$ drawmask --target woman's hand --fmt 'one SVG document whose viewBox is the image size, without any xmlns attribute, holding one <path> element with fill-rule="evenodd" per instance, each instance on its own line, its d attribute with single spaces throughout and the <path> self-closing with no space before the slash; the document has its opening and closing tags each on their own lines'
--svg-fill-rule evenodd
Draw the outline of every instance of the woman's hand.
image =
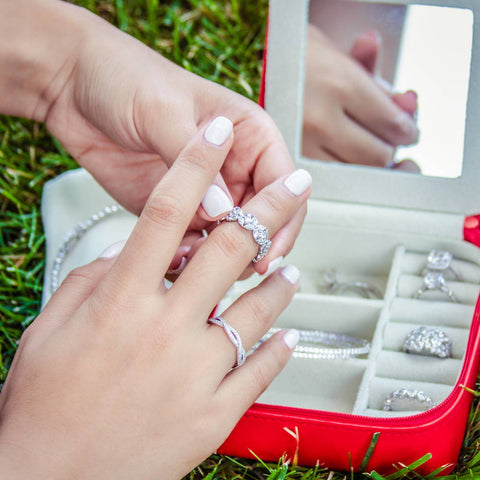
<svg viewBox="0 0 480 480">
<path fill-rule="evenodd" d="M 303 139 L 303 154 L 311 158 L 332 161 L 383 167 L 392 165 L 396 146 L 414 144 L 418 139 L 418 131 L 412 118 L 416 110 L 416 99 L 414 92 L 393 95 L 384 89 L 376 74 L 379 43 L 367 35 L 360 36 L 352 47 L 351 57 L 338 50 L 320 30 L 310 25 L 308 29 L 307 44 Z"/>
<path fill-rule="evenodd" d="M 230 371 L 236 357 L 235 348 L 221 327 L 207 323 L 209 313 L 258 251 L 251 233 L 234 222 L 219 224 L 200 247 L 174 285 L 168 291 L 164 286 L 164 275 L 205 193 L 223 164 L 234 141 L 226 128 L 225 119 L 216 119 L 206 135 L 204 127 L 194 136 L 153 191 L 133 232 L 121 251 L 118 245 L 107 250 L 98 260 L 71 273 L 24 335 L 0 397 L 0 470 L 9 478 L 176 479 L 185 474 L 220 445 L 246 410 L 285 365 L 298 338 L 296 331 L 280 332 L 263 344 L 240 368 Z M 289 302 L 298 285 L 298 270 L 291 266 L 276 272 L 233 304 L 222 316 L 238 331 L 246 351 L 255 344 Z M 244 211 L 254 213 L 273 235 L 304 206 L 310 191 L 310 178 L 305 171 L 296 171 L 263 188 L 244 205 Z"/>
<path fill-rule="evenodd" d="M 212 225 L 212 221 L 219 218 L 234 205 L 243 205 L 264 187 L 295 169 L 279 132 L 270 118 L 258 105 L 229 90 L 186 71 L 167 60 L 143 44 L 87 11 L 64 2 L 51 0 L 19 0 L 15 2 L 0 1 L 0 44 L 12 46 L 12 50 L 0 47 L 0 60 L 5 67 L 0 74 L 0 111 L 44 121 L 52 133 L 82 166 L 86 168 L 113 197 L 132 212 L 139 214 L 155 185 L 173 163 L 182 149 L 199 130 L 219 115 L 226 115 L 233 121 L 236 134 L 234 143 L 220 172 L 189 227 L 197 232 Z M 270 254 L 254 267 L 259 273 L 263 273 L 272 259 L 289 252 L 300 229 L 305 210 L 304 206 L 280 230 Z"/>
</svg>

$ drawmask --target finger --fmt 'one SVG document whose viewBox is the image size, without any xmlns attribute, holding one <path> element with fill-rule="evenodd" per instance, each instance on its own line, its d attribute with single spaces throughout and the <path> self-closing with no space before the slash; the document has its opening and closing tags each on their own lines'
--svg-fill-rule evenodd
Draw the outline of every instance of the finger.
<svg viewBox="0 0 480 480">
<path fill-rule="evenodd" d="M 411 116 L 405 112 L 387 95 L 376 85 L 368 75 L 359 70 L 356 81 L 354 91 L 349 97 L 345 106 L 345 112 L 352 118 L 376 136 L 394 146 L 403 145 L 409 145 L 415 143 L 418 139 L 419 132 Z"/>
<path fill-rule="evenodd" d="M 35 337 L 39 341 L 47 336 L 59 326 L 68 320 L 89 297 L 100 282 L 111 268 L 115 260 L 125 245 L 125 240 L 114 244 L 101 253 L 98 259 L 86 265 L 76 268 L 70 272 L 52 296 L 47 304 L 40 314 L 34 322 L 36 333 Z"/>
<path fill-rule="evenodd" d="M 287 265 L 266 278 L 261 284 L 245 293 L 222 314 L 223 319 L 239 333 L 244 349 L 248 352 L 271 327 L 282 311 L 287 307 L 298 287 L 299 272 L 297 268 L 291 265 Z M 224 361 L 216 361 L 219 373 L 222 377 L 230 370 L 236 359 L 236 350 L 223 330 L 214 324 L 209 324 L 209 335 L 213 338 L 209 341 L 209 345 L 216 345 L 216 351 L 221 354 Z"/>
<path fill-rule="evenodd" d="M 342 120 L 335 124 L 341 125 L 341 135 L 327 135 L 325 139 L 325 148 L 334 152 L 336 156 L 346 163 L 383 167 L 391 162 L 394 154 L 394 147 L 375 136 L 356 122 L 348 117 L 344 116 Z"/>
<path fill-rule="evenodd" d="M 359 35 L 354 41 L 350 53 L 353 59 L 357 61 L 367 72 L 373 75 L 377 73 L 378 66 L 381 47 L 381 38 L 378 32 L 370 30 Z"/>
<path fill-rule="evenodd" d="M 209 235 L 196 254 L 190 261 L 184 271 L 170 291 L 169 295 L 178 296 L 177 301 L 182 301 L 188 291 L 189 300 L 197 307 L 200 314 L 207 315 L 211 309 L 223 296 L 247 266 L 258 253 L 259 247 L 254 239 L 252 231 L 243 228 L 236 222 L 224 222 L 216 227 Z M 306 201 L 311 191 L 311 175 L 306 171 L 300 169 L 266 187 L 242 207 L 244 213 L 250 213 L 256 215 L 259 223 L 267 228 L 271 238 L 282 227 L 293 218 L 294 214 L 299 211 Z"/>
<path fill-rule="evenodd" d="M 418 96 L 416 92 L 412 90 L 410 90 L 402 94 L 398 93 L 393 95 L 392 99 L 401 109 L 407 113 L 414 119 L 417 114 L 418 108 Z"/>
<path fill-rule="evenodd" d="M 110 274 L 106 278 L 105 288 L 115 291 L 121 288 L 129 292 L 140 291 L 144 293 L 158 289 L 191 220 L 226 157 L 232 143 L 232 122 L 224 117 L 217 117 L 208 127 L 201 129 L 180 154 L 177 160 L 155 188 L 150 197 L 131 235 Z"/>
<path fill-rule="evenodd" d="M 234 417 L 235 423 L 266 389 L 287 363 L 298 341 L 298 332 L 293 329 L 276 333 L 256 351 L 248 357 L 244 365 L 228 374 L 220 384 L 216 393 L 216 399 L 220 405 L 229 405 L 228 414 Z"/>
<path fill-rule="evenodd" d="M 399 162 L 396 162 L 392 167 L 392 169 L 411 173 L 421 173 L 421 169 L 417 163 L 410 159 L 406 159 Z"/>
</svg>

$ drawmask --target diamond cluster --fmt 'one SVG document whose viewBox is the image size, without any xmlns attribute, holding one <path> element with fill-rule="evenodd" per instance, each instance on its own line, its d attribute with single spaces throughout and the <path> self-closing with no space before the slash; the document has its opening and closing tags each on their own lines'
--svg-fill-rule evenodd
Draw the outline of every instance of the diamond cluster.
<svg viewBox="0 0 480 480">
<path fill-rule="evenodd" d="M 272 243 L 269 239 L 267 228 L 259 223 L 255 215 L 250 213 L 244 213 L 239 206 L 233 208 L 225 218 L 226 221 L 233 222 L 237 221 L 239 225 L 248 230 L 252 231 L 253 238 L 259 247 L 257 255 L 253 260 L 254 264 L 266 256 L 272 244 Z"/>
<path fill-rule="evenodd" d="M 451 264 L 453 257 L 451 253 L 446 251 L 436 250 L 432 250 L 428 255 L 426 264 L 427 268 L 435 270 L 445 270 L 449 268 Z"/>
<path fill-rule="evenodd" d="M 426 410 L 435 406 L 432 398 L 422 391 L 411 389 L 399 389 L 389 394 L 384 403 L 384 411 L 401 410 L 418 410 L 418 404 Z M 404 404 L 402 408 L 402 403 Z"/>
<path fill-rule="evenodd" d="M 413 330 L 407 337 L 404 344 L 404 350 L 406 353 L 410 353 L 423 355 L 434 356 L 441 358 L 449 358 L 451 355 L 451 348 L 452 344 L 446 333 L 437 328 L 431 328 L 422 326 Z"/>
</svg>

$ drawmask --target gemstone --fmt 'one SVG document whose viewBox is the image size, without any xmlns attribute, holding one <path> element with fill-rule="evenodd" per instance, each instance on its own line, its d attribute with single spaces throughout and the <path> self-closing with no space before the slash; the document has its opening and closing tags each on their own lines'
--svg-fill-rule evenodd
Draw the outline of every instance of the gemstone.
<svg viewBox="0 0 480 480">
<path fill-rule="evenodd" d="M 425 287 L 428 289 L 435 289 L 435 290 L 443 288 L 445 284 L 445 280 L 442 273 L 438 272 L 430 272 L 425 275 L 424 280 Z"/>
<path fill-rule="evenodd" d="M 238 219 L 238 223 L 243 227 L 248 230 L 254 230 L 257 225 L 258 225 L 258 221 L 255 215 L 250 213 L 247 213 Z"/>
<path fill-rule="evenodd" d="M 243 217 L 243 213 L 240 207 L 234 207 L 228 214 L 225 218 L 228 221 L 236 221 L 241 217 Z"/>
<path fill-rule="evenodd" d="M 447 269 L 450 265 L 453 258 L 452 254 L 450 252 L 438 250 L 432 250 L 429 254 L 427 258 L 427 268 L 438 270 L 443 270 Z"/>
<path fill-rule="evenodd" d="M 268 240 L 268 230 L 265 226 L 261 225 L 256 225 L 253 230 L 253 236 L 257 244 L 261 245 L 265 244 Z"/>
</svg>

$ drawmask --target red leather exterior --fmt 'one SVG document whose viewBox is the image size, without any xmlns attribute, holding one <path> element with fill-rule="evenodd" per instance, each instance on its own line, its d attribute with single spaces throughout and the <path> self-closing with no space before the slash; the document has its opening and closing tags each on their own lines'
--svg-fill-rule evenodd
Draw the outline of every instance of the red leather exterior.
<svg viewBox="0 0 480 480">
<path fill-rule="evenodd" d="M 464 223 L 464 239 L 469 242 L 479 247 L 480 247 L 480 215 L 476 215 L 472 216 L 466 216 Z"/>
</svg>

